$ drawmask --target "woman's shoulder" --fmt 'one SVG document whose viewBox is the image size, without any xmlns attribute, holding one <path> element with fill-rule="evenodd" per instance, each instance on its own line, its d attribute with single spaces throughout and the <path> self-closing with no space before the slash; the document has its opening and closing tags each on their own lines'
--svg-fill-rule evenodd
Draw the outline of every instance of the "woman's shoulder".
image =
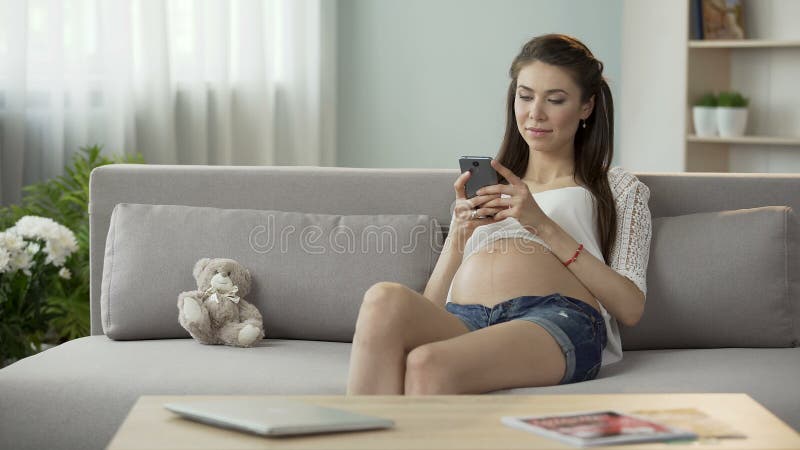
<svg viewBox="0 0 800 450">
<path fill-rule="evenodd" d="M 633 180 L 638 181 L 638 178 L 634 175 L 632 171 L 620 166 L 614 166 L 608 169 L 608 177 L 610 182 L 630 181 Z"/>
<path fill-rule="evenodd" d="M 639 193 L 649 197 L 649 188 L 642 182 L 630 171 L 620 166 L 614 166 L 609 169 L 608 174 L 608 181 L 613 194 L 618 197 L 630 193 Z"/>
</svg>

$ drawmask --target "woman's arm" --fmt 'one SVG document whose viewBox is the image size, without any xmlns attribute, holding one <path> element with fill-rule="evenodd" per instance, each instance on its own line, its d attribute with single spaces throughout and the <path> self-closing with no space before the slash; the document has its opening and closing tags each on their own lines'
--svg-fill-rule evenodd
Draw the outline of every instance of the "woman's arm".
<svg viewBox="0 0 800 450">
<path fill-rule="evenodd" d="M 467 242 L 477 227 L 494 222 L 493 215 L 497 213 L 499 209 L 483 207 L 485 203 L 496 199 L 498 195 L 484 195 L 466 199 L 465 184 L 471 175 L 471 171 L 464 171 L 456 180 L 454 184 L 456 199 L 447 237 L 444 243 L 442 251 L 425 289 L 423 295 L 436 305 L 444 309 L 449 288 L 452 281 L 462 261 L 465 247 Z M 478 214 L 490 216 L 489 217 L 472 219 L 471 214 L 476 208 Z"/>
<path fill-rule="evenodd" d="M 571 258 L 579 246 L 578 242 L 545 213 L 534 200 L 527 185 L 510 170 L 496 160 L 491 160 L 492 166 L 509 181 L 510 185 L 494 185 L 479 189 L 477 194 L 505 194 L 511 197 L 488 202 L 485 206 L 504 206 L 495 216 L 495 220 L 502 220 L 508 217 L 515 217 L 526 229 L 530 228 L 548 244 L 556 257 L 563 262 Z M 584 251 L 575 262 L 571 263 L 568 267 L 579 280 L 618 321 L 627 326 L 633 326 L 640 320 L 644 310 L 645 296 L 644 287 L 640 288 L 637 284 L 589 253 Z M 641 234 L 643 247 L 639 254 L 640 260 L 633 259 L 630 263 L 639 265 L 642 272 L 646 272 L 647 254 L 649 250 L 650 228 L 650 214 L 646 207 L 650 190 L 629 173 L 626 193 L 634 196 L 625 198 L 622 205 L 623 209 L 622 217 L 631 216 L 628 221 L 618 223 L 618 240 L 621 239 L 620 231 Z M 615 170 L 612 175 L 618 177 L 626 174 Z"/>
<path fill-rule="evenodd" d="M 423 296 L 427 298 L 437 306 L 444 308 L 448 291 L 451 283 L 461 263 L 463 254 L 463 246 L 457 245 L 453 242 L 449 234 L 444 243 L 443 248 L 438 260 L 424 291 Z"/>
<path fill-rule="evenodd" d="M 587 251 L 582 251 L 577 259 L 567 267 L 579 280 L 597 299 L 607 311 L 624 325 L 630 327 L 639 322 L 644 311 L 645 296 L 633 282 L 610 267 Z M 574 254 L 580 244 L 554 221 L 549 220 L 537 227 L 540 236 L 549 244 L 555 256 L 562 262 L 569 260 Z"/>
</svg>

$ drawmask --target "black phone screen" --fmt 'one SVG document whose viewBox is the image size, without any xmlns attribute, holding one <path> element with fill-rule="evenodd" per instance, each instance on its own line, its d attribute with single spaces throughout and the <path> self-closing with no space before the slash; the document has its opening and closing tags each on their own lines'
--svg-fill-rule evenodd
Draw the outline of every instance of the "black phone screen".
<svg viewBox="0 0 800 450">
<path fill-rule="evenodd" d="M 477 190 L 485 186 L 498 184 L 498 175 L 494 168 L 490 165 L 491 157 L 468 156 L 461 156 L 459 162 L 461 172 L 471 171 L 471 175 L 467 181 L 465 188 L 467 198 L 471 198 L 475 196 Z"/>
</svg>

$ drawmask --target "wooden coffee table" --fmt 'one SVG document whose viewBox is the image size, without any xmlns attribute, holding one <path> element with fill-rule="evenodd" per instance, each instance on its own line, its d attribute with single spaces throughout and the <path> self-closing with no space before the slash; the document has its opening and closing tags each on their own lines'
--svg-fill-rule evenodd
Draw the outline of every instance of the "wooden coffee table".
<svg viewBox="0 0 800 450">
<path fill-rule="evenodd" d="M 275 399 L 286 398 L 393 419 L 396 425 L 392 429 L 294 437 L 269 438 L 213 427 L 183 419 L 161 407 L 166 402 L 228 398 L 246 398 L 254 396 L 144 396 L 140 397 L 110 443 L 109 449 L 171 449 L 175 448 L 220 449 L 501 449 L 573 448 L 560 442 L 504 426 L 499 420 L 504 415 L 550 414 L 605 409 L 628 411 L 651 409 L 695 408 L 745 434 L 747 439 L 722 439 L 710 442 L 636 444 L 610 448 L 708 448 L 800 449 L 800 435 L 746 394 L 611 394 L 607 395 L 537 395 L 416 396 L 268 396 Z"/>
</svg>

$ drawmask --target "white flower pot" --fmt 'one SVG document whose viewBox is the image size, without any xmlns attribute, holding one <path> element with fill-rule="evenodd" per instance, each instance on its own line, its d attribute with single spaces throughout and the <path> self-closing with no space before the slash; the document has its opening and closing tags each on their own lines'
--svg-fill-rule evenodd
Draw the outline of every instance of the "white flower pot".
<svg viewBox="0 0 800 450">
<path fill-rule="evenodd" d="M 748 111 L 746 107 L 717 107 L 717 126 L 721 137 L 735 137 L 744 135 L 746 127 Z"/>
<path fill-rule="evenodd" d="M 715 136 L 717 133 L 717 125 L 718 121 L 717 116 L 716 107 L 694 106 L 693 109 L 693 117 L 694 127 L 696 135 L 702 137 Z"/>
</svg>

